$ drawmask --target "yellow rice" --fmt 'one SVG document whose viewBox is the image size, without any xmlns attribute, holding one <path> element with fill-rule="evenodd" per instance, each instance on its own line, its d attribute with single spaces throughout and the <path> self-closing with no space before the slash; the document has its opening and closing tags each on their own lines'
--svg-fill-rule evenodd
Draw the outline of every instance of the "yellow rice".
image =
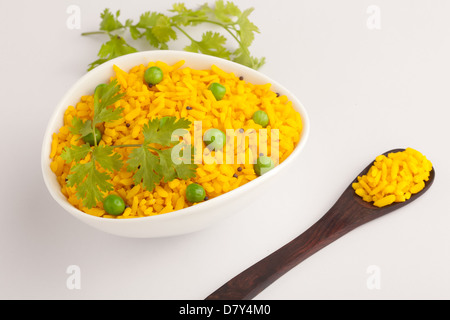
<svg viewBox="0 0 450 320">
<path fill-rule="evenodd" d="M 425 156 L 415 149 L 408 148 L 403 151 L 388 154 L 387 156 L 381 154 L 376 158 L 374 163 L 366 174 L 357 178 L 357 182 L 353 183 L 352 186 L 356 194 L 360 196 L 365 202 L 373 202 L 373 206 L 383 207 L 396 202 L 403 202 L 410 199 L 411 195 L 420 192 L 425 186 L 425 182 L 429 180 L 430 173 L 432 169 L 432 164 Z"/>
<path fill-rule="evenodd" d="M 149 120 L 166 116 L 189 119 L 192 123 L 190 133 L 194 132 L 194 121 L 201 121 L 203 133 L 210 128 L 217 128 L 226 133 L 226 129 L 262 129 L 252 119 L 253 113 L 258 110 L 264 110 L 269 117 L 266 154 L 270 155 L 271 146 L 270 129 L 279 129 L 279 163 L 283 162 L 291 153 L 300 140 L 302 129 L 302 121 L 299 113 L 293 108 L 292 103 L 285 95 L 280 95 L 271 90 L 271 84 L 256 85 L 248 82 L 233 73 L 228 73 L 213 64 L 210 69 L 198 70 L 183 66 L 184 60 L 171 65 L 158 61 L 136 66 L 127 72 L 114 65 L 115 76 L 110 79 L 116 79 L 121 86 L 121 92 L 125 92 L 125 96 L 113 106 L 123 108 L 123 117 L 117 121 L 106 123 L 100 128 L 103 134 L 100 144 L 112 145 L 139 144 L 144 140 L 142 128 Z M 74 116 L 84 120 L 93 118 L 93 95 L 84 95 L 75 106 L 68 106 L 64 114 L 64 125 L 53 136 L 51 148 L 51 168 L 57 177 L 62 192 L 73 206 L 89 214 L 100 217 L 121 219 L 150 216 L 178 210 L 192 205 L 185 198 L 185 188 L 191 183 L 197 183 L 203 186 L 209 200 L 245 184 L 257 177 L 253 169 L 252 159 L 258 155 L 253 154 L 250 147 L 252 142 L 246 141 L 246 157 L 244 165 L 236 162 L 232 164 L 224 160 L 222 164 L 199 164 L 194 178 L 187 180 L 176 179 L 167 183 L 161 183 L 152 191 L 145 190 L 141 184 L 134 185 L 132 172 L 128 172 L 125 164 L 120 171 L 112 173 L 113 194 L 121 196 L 125 201 L 127 206 L 123 214 L 117 217 L 109 215 L 104 211 L 102 203 L 90 209 L 82 206 L 82 200 L 77 198 L 75 187 L 68 187 L 65 182 L 71 168 L 61 157 L 61 152 L 65 146 L 84 144 L 79 135 L 73 135 L 69 130 Z M 159 84 L 149 87 L 143 80 L 144 70 L 154 65 L 160 67 L 164 73 L 164 78 Z M 225 98 L 217 102 L 208 87 L 213 82 L 218 82 L 225 86 L 227 91 Z M 126 161 L 132 148 L 115 148 L 116 152 L 122 155 L 122 160 Z M 187 106 L 193 108 L 188 111 Z"/>
</svg>

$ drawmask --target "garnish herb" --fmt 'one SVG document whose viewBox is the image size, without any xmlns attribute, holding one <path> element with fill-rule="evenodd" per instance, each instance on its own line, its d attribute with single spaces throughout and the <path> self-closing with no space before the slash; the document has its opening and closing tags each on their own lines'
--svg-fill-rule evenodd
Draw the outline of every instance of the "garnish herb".
<svg viewBox="0 0 450 320">
<path fill-rule="evenodd" d="M 104 200 L 103 194 L 114 189 L 110 181 L 112 172 L 120 170 L 124 164 L 119 153 L 114 152 L 114 148 L 125 147 L 136 147 L 131 152 L 126 163 L 128 171 L 134 171 L 133 178 L 136 184 L 142 183 L 147 190 L 152 191 L 156 185 L 162 181 L 167 182 L 176 178 L 185 179 L 195 177 L 196 164 L 174 163 L 171 157 L 174 144 L 171 140 L 172 133 L 178 129 L 189 129 L 191 122 L 185 119 L 178 119 L 174 117 L 162 117 L 150 121 L 143 127 L 144 139 L 143 144 L 114 146 L 100 145 L 98 140 L 91 144 L 87 142 L 79 146 L 72 145 L 63 149 L 61 156 L 66 163 L 70 164 L 74 162 L 70 173 L 67 177 L 67 186 L 76 188 L 76 194 L 78 198 L 83 200 L 83 205 L 88 208 L 94 207 L 97 203 Z M 71 132 L 82 137 L 91 134 L 95 137 L 95 131 L 99 124 L 116 120 L 121 117 L 122 109 L 109 107 L 122 98 L 123 94 L 119 94 L 120 88 L 115 79 L 108 84 L 99 85 L 96 89 L 94 95 L 94 114 L 93 119 L 84 121 L 76 117 L 73 118 Z"/>
<path fill-rule="evenodd" d="M 195 170 L 197 166 L 194 164 L 186 164 L 182 162 L 176 165 L 172 160 L 172 148 L 159 149 L 150 145 L 155 144 L 165 147 L 172 146 L 171 136 L 174 131 L 178 129 L 188 129 L 191 123 L 190 121 L 182 118 L 177 120 L 176 117 L 165 117 L 160 119 L 155 119 L 151 121 L 143 127 L 144 141 L 142 145 L 131 152 L 129 160 L 127 162 L 129 171 L 137 170 L 134 175 L 134 180 L 135 184 L 142 183 L 146 189 L 151 190 L 161 181 L 168 182 L 176 178 L 187 179 L 195 176 Z"/>
<path fill-rule="evenodd" d="M 108 36 L 109 40 L 102 45 L 98 53 L 98 58 L 89 65 L 88 71 L 109 60 L 120 56 L 139 51 L 123 38 L 128 32 L 132 40 L 145 39 L 152 49 L 169 49 L 169 42 L 177 40 L 180 33 L 191 42 L 183 50 L 202 53 L 230 60 L 258 70 L 265 62 L 265 57 L 259 58 L 251 56 L 249 49 L 255 37 L 255 33 L 259 33 L 259 29 L 248 18 L 255 8 L 250 8 L 242 11 L 233 3 L 229 1 L 217 0 L 213 6 L 205 4 L 195 10 L 186 8 L 184 3 L 175 3 L 170 11 L 172 15 L 149 11 L 141 14 L 138 22 L 134 23 L 132 19 L 127 19 L 124 23 L 119 20 L 120 10 L 113 14 L 107 7 L 101 14 L 101 23 L 98 31 L 82 33 L 84 36 L 96 34 L 103 34 Z M 206 24 L 222 27 L 223 33 L 209 30 L 204 32 L 199 40 L 187 32 L 189 28 Z M 237 42 L 237 48 L 231 49 L 226 45 L 229 38 Z"/>
</svg>

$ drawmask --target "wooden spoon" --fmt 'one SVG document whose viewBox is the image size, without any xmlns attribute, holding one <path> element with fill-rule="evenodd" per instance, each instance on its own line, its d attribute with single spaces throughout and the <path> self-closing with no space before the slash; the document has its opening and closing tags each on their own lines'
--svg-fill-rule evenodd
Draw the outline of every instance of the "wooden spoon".
<svg viewBox="0 0 450 320">
<path fill-rule="evenodd" d="M 404 202 L 396 202 L 384 207 L 377 207 L 363 200 L 356 194 L 350 184 L 330 210 L 319 220 L 303 233 L 279 249 L 236 276 L 206 298 L 206 300 L 239 300 L 252 299 L 281 276 L 300 263 L 318 251 L 355 228 L 404 206 L 410 203 L 426 192 L 434 181 L 435 173 L 433 168 L 423 190 Z M 365 175 L 373 164 L 372 161 L 358 176 Z M 402 149 L 395 149 L 385 153 L 384 155 L 393 152 L 405 151 Z M 352 182 L 358 181 L 356 177 Z"/>
</svg>

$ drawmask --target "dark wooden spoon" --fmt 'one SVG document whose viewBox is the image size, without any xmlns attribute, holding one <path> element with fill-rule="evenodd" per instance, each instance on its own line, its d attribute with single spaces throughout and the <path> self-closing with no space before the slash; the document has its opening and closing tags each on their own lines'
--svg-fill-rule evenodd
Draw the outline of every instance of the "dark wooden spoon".
<svg viewBox="0 0 450 320">
<path fill-rule="evenodd" d="M 404 206 L 410 203 L 426 192 L 434 181 L 435 173 L 433 168 L 423 190 L 404 202 L 399 202 L 380 208 L 362 200 L 355 192 L 350 184 L 337 201 L 325 215 L 303 233 L 279 249 L 236 276 L 206 298 L 206 300 L 244 300 L 253 298 L 288 271 L 318 251 L 355 228 Z M 372 161 L 358 176 L 365 175 L 373 164 Z M 385 153 L 385 155 L 392 152 L 404 151 L 404 149 L 395 149 Z"/>
</svg>

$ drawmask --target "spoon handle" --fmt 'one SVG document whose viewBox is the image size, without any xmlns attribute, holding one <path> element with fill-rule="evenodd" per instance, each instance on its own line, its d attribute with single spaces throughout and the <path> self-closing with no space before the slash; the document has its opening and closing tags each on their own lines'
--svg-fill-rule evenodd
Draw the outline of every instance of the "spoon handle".
<svg viewBox="0 0 450 320">
<path fill-rule="evenodd" d="M 349 201 L 348 197 L 353 197 L 353 190 L 348 188 L 332 208 L 319 220 L 303 233 L 282 247 L 236 276 L 206 298 L 208 300 L 240 300 L 251 299 L 291 269 L 318 251 L 358 226 L 379 216 L 367 208 L 361 206 L 354 201 Z"/>
</svg>

